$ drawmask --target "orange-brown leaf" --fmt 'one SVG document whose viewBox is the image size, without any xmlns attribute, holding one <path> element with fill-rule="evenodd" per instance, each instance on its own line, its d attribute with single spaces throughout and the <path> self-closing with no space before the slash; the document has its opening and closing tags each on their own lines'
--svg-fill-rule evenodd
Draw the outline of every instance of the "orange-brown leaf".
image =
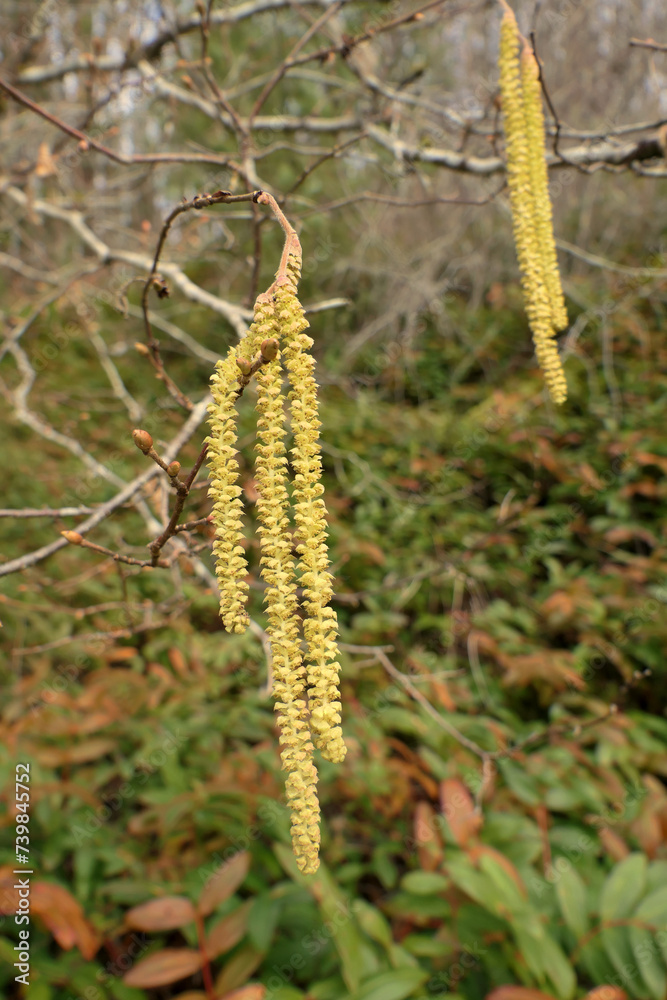
<svg viewBox="0 0 667 1000">
<path fill-rule="evenodd" d="M 202 956 L 200 952 L 193 949 L 184 948 L 182 949 L 165 949 L 151 955 L 137 962 L 123 977 L 123 982 L 129 986 L 147 989 L 170 984 L 187 977 L 198 971 L 202 965 Z"/>
<path fill-rule="evenodd" d="M 233 894 L 240 884 L 244 881 L 249 869 L 250 857 L 248 851 L 240 851 L 228 861 L 222 864 L 208 881 L 204 887 L 197 907 L 200 914 L 207 916 L 223 901 Z"/>
<path fill-rule="evenodd" d="M 621 837 L 608 827 L 602 827 L 598 832 L 599 838 L 603 846 L 611 858 L 616 861 L 620 861 L 629 855 L 630 851 L 627 845 L 621 838 Z"/>
<path fill-rule="evenodd" d="M 35 167 L 35 175 L 40 178 L 45 178 L 57 174 L 57 170 L 54 159 L 49 148 L 48 143 L 42 142 L 39 147 Z"/>
<path fill-rule="evenodd" d="M 209 960 L 213 960 L 223 953 L 232 949 L 246 933 L 251 902 L 249 900 L 232 913 L 224 917 L 214 925 L 207 935 L 205 943 L 205 951 Z"/>
<path fill-rule="evenodd" d="M 162 931 L 180 928 L 196 920 L 196 911 L 191 901 L 184 896 L 166 896 L 134 907 L 125 916 L 126 925 L 131 928 L 144 931 Z"/>
<path fill-rule="evenodd" d="M 420 868 L 425 871 L 436 871 L 441 864 L 443 856 L 442 841 L 437 828 L 438 822 L 434 809 L 428 802 L 421 801 L 416 804 L 413 823 L 413 836 L 417 851 Z"/>
<path fill-rule="evenodd" d="M 624 990 L 617 986 L 609 984 L 596 987 L 587 993 L 583 1000 L 628 1000 L 627 994 Z"/>
<path fill-rule="evenodd" d="M 62 948 L 68 950 L 76 946 L 87 960 L 92 960 L 100 946 L 102 940 L 93 927 L 85 917 L 82 907 L 67 890 L 56 884 L 43 881 L 36 881 L 31 886 L 30 899 L 31 911 L 42 920 Z"/>
<path fill-rule="evenodd" d="M 441 810 L 447 821 L 456 842 L 461 847 L 465 847 L 476 835 L 482 823 L 481 815 L 475 812 L 474 802 L 467 788 L 459 779 L 445 779 L 440 786 L 440 796 Z"/>
<path fill-rule="evenodd" d="M 238 989 L 233 990 L 223 995 L 219 995 L 215 1000 L 264 1000 L 266 993 L 266 988 L 263 984 L 257 983 L 252 984 L 248 984 Z"/>
<path fill-rule="evenodd" d="M 534 989 L 516 985 L 504 985 L 495 989 L 486 995 L 485 1000 L 556 1000 L 553 996 Z"/>
<path fill-rule="evenodd" d="M 101 738 L 93 738 L 69 747 L 43 746 L 35 749 L 34 753 L 38 760 L 52 767 L 57 767 L 69 764 L 85 763 L 105 756 L 117 747 L 117 741 L 113 739 Z"/>
</svg>

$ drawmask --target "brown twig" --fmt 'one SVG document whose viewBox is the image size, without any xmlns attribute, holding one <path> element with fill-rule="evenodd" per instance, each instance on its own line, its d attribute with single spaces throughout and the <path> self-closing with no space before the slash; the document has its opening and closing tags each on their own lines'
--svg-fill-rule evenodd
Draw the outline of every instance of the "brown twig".
<svg viewBox="0 0 667 1000">
<path fill-rule="evenodd" d="M 164 568 L 169 568 L 169 563 L 163 560 L 157 561 L 141 560 L 115 552 L 105 547 L 89 541 L 82 536 L 77 531 L 62 531 L 61 534 L 70 544 L 86 548 L 109 557 L 115 561 L 144 568 L 149 568 L 157 566 Z"/>
<path fill-rule="evenodd" d="M 655 42 L 652 38 L 644 40 L 633 38 L 631 38 L 629 42 L 629 47 L 639 47 L 661 52 L 667 52 L 667 44 Z"/>
<path fill-rule="evenodd" d="M 212 515 L 207 515 L 207 516 L 176 525 L 174 533 L 184 532 L 193 530 L 198 527 L 212 523 Z"/>
<path fill-rule="evenodd" d="M 228 191 L 220 190 L 212 194 L 197 195 L 189 201 L 185 201 L 173 209 L 163 224 L 159 235 L 151 269 L 145 281 L 141 299 L 141 308 L 143 314 L 148 356 L 159 380 L 163 382 L 170 393 L 183 408 L 190 412 L 193 407 L 192 402 L 184 395 L 165 370 L 159 349 L 159 342 L 154 336 L 148 310 L 148 297 L 151 287 L 155 287 L 159 298 L 168 297 L 169 287 L 158 274 L 157 269 L 161 253 L 172 224 L 179 215 L 191 210 L 198 210 L 218 204 L 257 200 L 258 191 L 235 195 Z"/>
<path fill-rule="evenodd" d="M 178 522 L 183 511 L 186 499 L 198 472 L 207 454 L 207 444 L 204 444 L 190 473 L 185 480 L 178 480 L 178 468 L 173 475 L 170 470 L 179 463 L 172 463 L 164 467 L 161 461 L 157 461 L 170 477 L 177 494 L 175 505 L 170 519 L 166 527 L 160 536 L 150 543 L 149 547 L 153 566 L 160 565 L 159 554 L 166 542 L 178 532 Z M 180 531 L 187 530 L 185 526 L 181 526 Z M 149 450 L 148 457 L 153 457 Z M 204 518 L 201 523 L 206 522 Z"/>
<path fill-rule="evenodd" d="M 248 119 L 248 128 L 252 128 L 252 123 L 271 93 L 290 68 L 296 64 L 295 59 L 297 54 L 331 17 L 336 15 L 343 5 L 339 0 L 329 7 L 311 26 L 297 42 L 288 56 L 280 62 L 279 66 L 269 79 L 256 100 Z"/>
<path fill-rule="evenodd" d="M 5 80 L 0 77 L 0 88 L 15 100 L 79 142 L 79 149 L 83 152 L 93 149 L 117 163 L 123 165 L 170 163 L 174 164 L 189 163 L 201 163 L 227 167 L 234 170 L 234 165 L 228 157 L 211 154 L 185 153 L 130 154 L 126 155 L 117 152 L 94 139 L 75 127 L 68 124 L 29 98 Z"/>
</svg>

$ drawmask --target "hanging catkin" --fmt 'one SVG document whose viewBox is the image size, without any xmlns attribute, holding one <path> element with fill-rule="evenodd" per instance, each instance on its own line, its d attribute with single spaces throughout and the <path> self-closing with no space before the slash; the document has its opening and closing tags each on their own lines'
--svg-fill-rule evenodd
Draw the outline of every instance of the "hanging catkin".
<svg viewBox="0 0 667 1000">
<path fill-rule="evenodd" d="M 545 154 L 545 131 L 537 64 L 531 51 L 525 49 L 521 60 L 519 56 L 520 35 L 514 13 L 504 3 L 505 11 L 501 27 L 499 65 L 506 147 L 507 174 L 513 223 L 514 240 L 519 264 L 526 310 L 538 360 L 551 398 L 558 404 L 564 403 L 567 395 L 567 385 L 555 338 L 556 331 L 568 325 L 556 256 Z"/>
<path fill-rule="evenodd" d="M 257 386 L 256 503 L 261 544 L 260 573 L 266 585 L 265 595 L 272 659 L 273 689 L 283 768 L 287 771 L 286 794 L 291 813 L 292 843 L 298 866 L 306 874 L 315 872 L 319 864 L 319 809 L 313 742 L 330 761 L 341 762 L 346 754 L 342 736 L 336 614 L 328 605 L 333 593 L 327 545 L 326 516 L 323 494 L 315 361 L 308 352 L 314 341 L 304 333 L 308 326 L 297 292 L 301 266 L 301 248 L 296 234 L 269 195 L 260 194 L 258 202 L 271 205 L 287 236 L 276 282 L 256 300 L 253 324 L 242 342 L 218 363 L 212 379 L 213 402 L 209 408 L 211 433 L 208 439 L 215 533 L 214 550 L 220 593 L 221 616 L 227 631 L 243 631 L 249 622 L 245 607 L 248 593 L 247 568 L 243 544 L 242 507 L 236 456 L 236 401 L 253 377 Z M 289 407 L 294 444 L 290 452 L 294 475 L 289 494 L 282 359 L 289 378 Z M 297 596 L 297 584 L 304 590 L 301 606 Z"/>
</svg>

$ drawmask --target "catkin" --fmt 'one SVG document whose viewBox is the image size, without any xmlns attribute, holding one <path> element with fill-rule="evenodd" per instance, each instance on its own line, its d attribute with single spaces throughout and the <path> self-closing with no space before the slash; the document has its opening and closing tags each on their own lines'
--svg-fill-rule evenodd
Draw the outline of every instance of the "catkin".
<svg viewBox="0 0 667 1000">
<path fill-rule="evenodd" d="M 297 292 L 301 268 L 300 242 L 283 217 L 287 236 L 279 273 L 272 287 L 257 298 L 253 324 L 241 344 L 218 363 L 212 381 L 209 456 L 216 537 L 214 541 L 222 620 L 229 631 L 241 631 L 246 625 L 247 571 L 242 540 L 240 488 L 237 484 L 238 466 L 235 458 L 237 397 L 254 375 L 257 391 L 256 479 L 262 577 L 266 585 L 265 598 L 272 657 L 273 686 L 282 765 L 287 772 L 286 793 L 291 815 L 292 843 L 298 867 L 307 875 L 316 871 L 319 864 L 319 805 L 313 743 L 331 762 L 343 761 L 346 750 L 342 737 L 336 614 L 329 606 L 333 591 L 327 547 L 326 510 L 322 496 L 318 406 L 311 338 L 304 333 L 308 326 Z M 294 443 L 290 455 L 294 472 L 291 502 L 288 488 L 285 413 L 281 359 L 289 377 L 289 406 Z M 302 586 L 303 598 L 300 606 L 296 586 Z M 293 511 L 294 536 L 290 522 L 290 505 Z"/>
<path fill-rule="evenodd" d="M 260 524 L 262 576 L 267 585 L 265 596 L 273 663 L 273 691 L 280 735 L 282 767 L 287 771 L 286 791 L 292 818 L 292 837 L 298 867 L 307 874 L 317 870 L 319 842 L 319 804 L 316 792 L 317 773 L 313 760 L 313 749 L 308 723 L 305 692 L 306 680 L 300 645 L 297 593 L 290 527 L 287 512 L 289 500 L 286 483 L 286 460 L 284 417 L 284 402 L 280 361 L 278 356 L 274 361 L 260 368 L 256 375 L 258 390 L 257 408 L 258 416 L 256 479 L 258 491 L 257 508 Z"/>
<path fill-rule="evenodd" d="M 507 173 L 515 243 L 528 319 L 532 334 L 538 362 L 543 372 L 548 390 L 555 404 L 563 404 L 567 395 L 567 385 L 554 337 L 556 330 L 568 325 L 556 259 L 545 157 L 544 125 L 538 79 L 535 75 L 537 67 L 525 59 L 522 73 L 519 55 L 519 32 L 514 14 L 508 9 L 502 19 L 499 64 L 506 146 Z"/>
<path fill-rule="evenodd" d="M 215 528 L 213 550 L 220 593 L 220 614 L 226 629 L 231 632 L 245 632 L 249 622 L 246 607 L 248 588 L 246 578 L 248 570 L 243 544 L 243 533 L 241 489 L 237 484 L 238 464 L 235 457 L 238 381 L 237 350 L 231 347 L 225 359 L 218 360 L 211 382 L 213 402 L 209 407 L 211 432 L 207 440 L 208 447 L 207 458 L 210 471 L 209 497 L 213 500 L 212 520 Z"/>
<path fill-rule="evenodd" d="M 310 724 L 315 744 L 326 758 L 334 762 L 343 761 L 346 752 L 341 726 L 341 708 L 338 677 L 337 614 L 328 606 L 333 591 L 328 556 L 325 506 L 322 494 L 317 387 L 313 374 L 314 360 L 308 351 L 314 341 L 303 331 L 309 327 L 292 285 L 284 284 L 277 287 L 276 298 L 278 321 L 291 389 L 289 393 L 294 444 L 291 453 L 295 473 L 293 487 L 295 523 L 297 527 L 300 581 L 303 587 L 306 616 L 303 627 L 307 648 Z"/>
</svg>

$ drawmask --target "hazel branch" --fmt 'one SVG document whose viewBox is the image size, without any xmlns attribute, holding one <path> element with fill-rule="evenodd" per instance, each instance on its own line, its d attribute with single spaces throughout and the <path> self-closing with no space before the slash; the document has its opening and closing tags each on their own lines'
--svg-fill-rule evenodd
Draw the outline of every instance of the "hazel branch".
<svg viewBox="0 0 667 1000">
<path fill-rule="evenodd" d="M 169 568 L 169 563 L 164 560 L 155 561 L 138 559 L 115 552 L 105 547 L 89 541 L 76 531 L 67 530 L 59 532 L 70 544 L 91 550 L 108 557 L 115 561 L 144 568 L 152 568 L 156 566 L 163 568 Z"/>
<path fill-rule="evenodd" d="M 187 211 L 198 210 L 217 204 L 251 201 L 257 201 L 258 191 L 235 195 L 229 191 L 219 190 L 211 194 L 199 194 L 190 200 L 182 202 L 167 217 L 160 231 L 151 269 L 144 283 L 141 300 L 141 308 L 146 336 L 146 345 L 136 345 L 140 352 L 149 358 L 159 380 L 163 382 L 172 397 L 185 409 L 189 412 L 193 409 L 193 404 L 166 372 L 159 350 L 160 345 L 153 333 L 148 306 L 148 299 L 151 288 L 155 289 L 159 298 L 169 297 L 170 293 L 169 286 L 158 272 L 158 266 L 161 254 L 171 227 L 176 218 Z"/>
</svg>

